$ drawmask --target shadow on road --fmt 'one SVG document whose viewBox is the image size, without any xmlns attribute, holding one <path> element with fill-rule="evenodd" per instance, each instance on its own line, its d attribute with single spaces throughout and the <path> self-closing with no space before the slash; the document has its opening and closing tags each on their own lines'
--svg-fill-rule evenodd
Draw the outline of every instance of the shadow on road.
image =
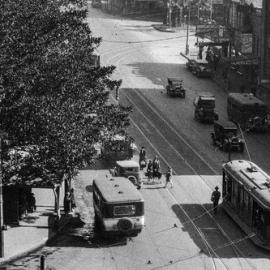
<svg viewBox="0 0 270 270">
<path fill-rule="evenodd" d="M 48 242 L 47 246 L 52 247 L 72 247 L 95 248 L 103 248 L 115 246 L 119 246 L 126 245 L 128 241 L 132 241 L 132 238 L 122 237 L 104 238 L 100 232 L 95 227 L 94 223 L 84 223 L 79 216 L 72 219 L 67 227 L 56 237 L 52 239 Z"/>
<path fill-rule="evenodd" d="M 212 208 L 212 204 L 202 204 L 204 205 L 196 204 L 174 204 L 172 207 L 173 212 L 176 214 L 182 225 L 182 231 L 187 232 L 199 249 L 208 256 L 220 258 L 230 258 L 239 257 L 236 253 L 235 247 L 239 248 L 243 254 L 240 255 L 240 257 L 253 258 L 269 258 L 269 254 L 265 251 L 257 247 L 247 238 L 245 234 L 241 232 L 237 233 L 238 236 L 241 235 L 239 238 L 235 239 L 235 233 L 233 233 L 233 229 L 231 224 L 229 218 L 223 210 L 221 206 L 219 206 L 217 215 L 213 215 L 218 224 L 226 231 L 226 233 L 230 238 L 225 237 L 223 233 L 218 228 L 213 219 L 211 219 L 207 213 L 213 214 L 211 210 Z M 207 247 L 206 239 L 209 246 Z M 189 217 L 185 214 L 186 212 Z M 208 247 L 211 247 L 211 250 Z"/>
</svg>

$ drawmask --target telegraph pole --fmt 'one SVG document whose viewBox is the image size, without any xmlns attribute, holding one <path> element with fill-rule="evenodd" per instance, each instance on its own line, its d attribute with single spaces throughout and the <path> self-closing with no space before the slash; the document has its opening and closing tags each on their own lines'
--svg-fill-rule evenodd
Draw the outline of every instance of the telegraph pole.
<svg viewBox="0 0 270 270">
<path fill-rule="evenodd" d="M 210 20 L 212 24 L 213 9 L 213 5 L 212 0 L 211 0 L 210 5 Z"/>
<path fill-rule="evenodd" d="M 189 32 L 190 16 L 190 3 L 188 6 L 188 15 L 187 26 L 186 41 L 186 49 L 185 54 L 188 55 L 189 53 Z"/>
<path fill-rule="evenodd" d="M 0 257 L 3 258 L 4 256 L 4 240 L 3 223 L 3 183 L 2 162 L 2 140 L 3 134 L 0 130 Z"/>
<path fill-rule="evenodd" d="M 169 15 L 168 13 L 168 18 L 169 28 L 173 27 L 172 26 L 172 2 L 171 1 L 173 0 L 169 0 L 168 5 L 169 5 L 168 9 Z"/>
</svg>

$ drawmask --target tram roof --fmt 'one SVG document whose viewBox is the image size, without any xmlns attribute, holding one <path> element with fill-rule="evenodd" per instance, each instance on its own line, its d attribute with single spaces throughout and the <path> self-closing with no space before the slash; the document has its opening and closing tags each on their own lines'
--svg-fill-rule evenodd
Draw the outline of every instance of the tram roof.
<svg viewBox="0 0 270 270">
<path fill-rule="evenodd" d="M 252 162 L 244 160 L 234 160 L 224 164 L 223 167 L 227 172 L 237 179 L 237 181 L 242 183 L 248 192 L 253 195 L 253 197 L 257 198 L 258 202 L 262 204 L 263 207 L 270 209 L 270 176 L 258 166 Z"/>
<path fill-rule="evenodd" d="M 266 106 L 264 102 L 256 97 L 252 94 L 248 93 L 230 93 L 229 92 L 228 99 L 232 99 L 239 103 L 239 104 L 244 105 L 252 105 L 256 104 L 262 106 Z"/>
<path fill-rule="evenodd" d="M 103 177 L 105 178 L 99 178 L 94 180 L 95 185 L 97 186 L 100 191 L 102 196 L 105 201 L 110 203 L 125 202 L 143 201 L 143 198 L 141 194 L 134 185 L 130 182 L 128 178 L 120 177 L 114 177 L 108 178 Z"/>
</svg>

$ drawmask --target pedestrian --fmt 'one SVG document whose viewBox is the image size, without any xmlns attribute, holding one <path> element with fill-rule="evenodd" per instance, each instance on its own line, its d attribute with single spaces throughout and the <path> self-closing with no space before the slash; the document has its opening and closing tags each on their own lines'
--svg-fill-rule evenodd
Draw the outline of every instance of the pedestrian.
<svg viewBox="0 0 270 270">
<path fill-rule="evenodd" d="M 219 191 L 219 189 L 217 185 L 215 188 L 215 191 L 213 191 L 211 197 L 211 201 L 213 202 L 213 206 L 214 214 L 217 214 L 217 209 L 219 201 L 221 194 Z"/>
<path fill-rule="evenodd" d="M 73 187 L 70 191 L 70 195 L 71 207 L 71 211 L 73 211 L 76 207 L 75 199 L 74 195 L 74 191 Z"/>
<path fill-rule="evenodd" d="M 30 193 L 28 198 L 28 202 L 29 212 L 34 213 L 32 212 L 36 211 L 36 200 L 34 194 L 35 193 Z"/>
<path fill-rule="evenodd" d="M 168 169 L 165 176 L 166 178 L 166 182 L 164 187 L 166 188 L 168 184 L 169 182 L 171 186 L 171 188 L 173 188 L 172 175 L 172 169 L 169 165 L 168 168 Z"/>
<path fill-rule="evenodd" d="M 155 178 L 160 178 L 160 162 L 158 156 L 154 156 L 156 157 L 153 159 L 153 177 L 155 181 Z"/>
<path fill-rule="evenodd" d="M 146 151 L 144 146 L 142 146 L 139 153 L 139 160 L 140 170 L 144 170 L 142 169 L 146 167 Z"/>
<path fill-rule="evenodd" d="M 153 176 L 153 165 L 152 160 L 149 160 L 147 166 L 147 174 L 146 174 L 148 178 L 148 181 L 152 180 Z"/>
<path fill-rule="evenodd" d="M 64 197 L 64 211 L 66 215 L 70 212 L 71 202 L 70 193 L 68 192 L 67 191 Z"/>
</svg>

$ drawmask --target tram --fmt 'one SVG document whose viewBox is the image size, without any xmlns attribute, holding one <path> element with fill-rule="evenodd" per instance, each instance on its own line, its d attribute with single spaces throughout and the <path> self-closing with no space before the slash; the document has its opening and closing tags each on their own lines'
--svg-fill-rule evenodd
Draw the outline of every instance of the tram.
<svg viewBox="0 0 270 270">
<path fill-rule="evenodd" d="M 222 192 L 223 202 L 222 204 L 223 208 L 245 232 L 246 234 L 251 235 L 250 239 L 256 244 L 266 249 L 270 250 L 270 175 L 269 175 L 254 163 L 244 160 L 234 160 L 223 164 L 223 179 L 222 184 L 223 188 Z"/>
</svg>

